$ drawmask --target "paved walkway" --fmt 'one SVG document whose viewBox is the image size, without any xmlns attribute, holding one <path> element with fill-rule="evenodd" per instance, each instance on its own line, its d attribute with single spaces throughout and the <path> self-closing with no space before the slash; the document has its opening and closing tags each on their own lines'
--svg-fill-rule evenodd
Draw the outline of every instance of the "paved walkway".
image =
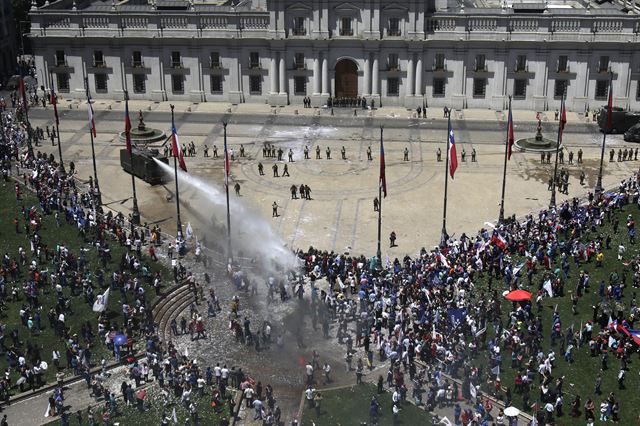
<svg viewBox="0 0 640 426">
<path fill-rule="evenodd" d="M 253 115 L 269 115 L 267 114 L 310 116 L 319 115 L 330 115 L 331 109 L 325 107 L 305 108 L 301 105 L 291 105 L 280 107 L 273 107 L 267 104 L 257 103 L 249 103 L 233 104 L 221 102 L 211 102 L 195 103 L 186 101 L 160 102 L 133 100 L 129 102 L 129 109 L 135 122 L 134 111 L 143 111 L 170 112 L 173 104 L 175 108 L 175 113 L 212 113 L 223 114 L 227 113 Z M 416 118 L 416 112 L 403 107 L 395 106 L 384 106 L 371 111 L 358 108 L 334 108 L 334 114 L 352 116 L 351 111 L 355 110 L 359 116 L 366 116 L 403 119 L 410 118 Z M 506 121 L 507 117 L 506 111 L 498 111 L 490 109 L 466 109 L 453 111 L 452 119 L 483 121 Z M 124 102 L 120 100 L 94 99 L 94 111 L 104 110 L 124 111 Z M 538 112 L 527 110 L 512 110 L 514 122 L 536 122 Z M 82 100 L 62 98 L 59 102 L 59 108 L 86 110 L 86 102 Z M 567 123 L 580 123 L 591 122 L 591 118 L 587 119 L 583 113 L 567 112 Z M 427 108 L 427 120 L 440 119 L 445 120 L 442 108 Z M 554 111 L 539 112 L 541 121 L 545 122 L 554 121 Z"/>
</svg>

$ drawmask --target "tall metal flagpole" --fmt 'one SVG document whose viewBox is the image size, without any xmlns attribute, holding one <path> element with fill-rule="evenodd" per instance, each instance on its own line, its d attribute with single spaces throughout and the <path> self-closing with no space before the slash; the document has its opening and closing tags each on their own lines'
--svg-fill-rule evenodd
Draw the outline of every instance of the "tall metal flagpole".
<svg viewBox="0 0 640 426">
<path fill-rule="evenodd" d="M 178 157 L 179 154 L 177 152 L 173 152 L 174 162 L 174 174 L 176 194 L 177 221 L 177 239 L 181 242 L 183 238 L 182 229 L 180 210 L 179 188 L 178 179 L 177 167 Z M 172 138 L 175 138 L 175 133 L 173 127 L 175 126 L 174 117 L 174 106 L 172 103 L 170 106 L 171 111 L 172 125 Z M 178 142 L 172 139 L 172 143 L 178 144 Z"/>
<path fill-rule="evenodd" d="M 102 205 L 101 194 L 99 186 L 97 171 L 95 152 L 94 142 L 93 129 L 90 122 L 90 128 L 89 130 L 91 143 L 92 157 L 94 175 L 94 179 L 95 197 L 97 201 L 97 209 Z M 90 98 L 88 77 L 85 77 L 85 81 L 86 93 L 88 108 L 92 108 L 90 102 Z"/>
<path fill-rule="evenodd" d="M 59 117 L 57 111 L 57 98 L 55 99 L 50 99 L 51 103 L 55 102 L 54 106 L 55 124 L 55 128 L 57 140 L 58 149 L 59 157 L 59 173 L 60 177 L 65 177 L 66 173 L 63 162 L 62 152 L 60 140 L 59 123 Z M 54 88 L 53 77 L 53 73 L 50 73 L 51 87 L 51 96 L 56 97 Z"/>
<path fill-rule="evenodd" d="M 381 183 L 382 176 L 379 176 L 379 193 L 378 198 L 379 202 L 378 207 L 378 218 L 377 241 L 377 257 L 380 264 L 382 264 L 381 255 L 381 233 L 382 211 L 382 203 L 383 205 L 382 198 L 383 200 L 382 193 L 382 181 Z M 380 129 L 380 142 L 382 146 L 383 140 L 383 127 L 381 124 Z"/>
<path fill-rule="evenodd" d="M 562 110 L 560 112 L 561 118 L 560 116 L 558 131 L 556 147 L 555 154 L 555 160 L 553 178 L 549 208 L 550 209 L 554 209 L 556 206 L 556 184 L 558 164 L 558 160 L 560 145 L 561 131 L 562 121 L 562 115 L 563 113 Z M 561 101 L 561 109 L 565 107 L 564 104 L 564 95 Z"/>
<path fill-rule="evenodd" d="M 447 236 L 446 225 L 447 203 L 448 185 L 449 163 L 450 137 L 449 133 L 451 129 L 450 116 L 449 114 L 448 120 L 447 135 L 446 139 L 447 139 L 446 157 L 445 166 L 445 180 L 444 191 L 443 220 L 441 236 L 440 243 L 441 246 L 444 246 L 448 237 Z"/>
<path fill-rule="evenodd" d="M 600 162 L 597 183 L 595 189 L 595 194 L 601 194 L 604 190 L 602 182 L 603 172 L 603 161 L 605 153 L 606 137 L 608 131 L 610 131 L 609 124 L 611 120 L 612 110 L 612 102 L 609 102 L 608 105 L 607 118 L 607 122 L 605 126 L 605 130 L 603 132 L 603 138 L 602 142 Z M 609 98 L 612 99 L 612 86 L 613 74 L 611 71 L 610 75 L 609 94 Z"/>
<path fill-rule="evenodd" d="M 507 135 L 505 141 L 504 163 L 503 170 L 503 176 L 501 196 L 501 202 L 498 222 L 503 224 L 504 220 L 504 204 L 505 200 L 506 180 L 507 162 L 508 158 L 509 142 L 509 123 L 507 123 Z M 511 109 L 511 100 L 513 99 L 509 95 L 509 112 Z"/>
<path fill-rule="evenodd" d="M 231 243 L 231 230 L 230 211 L 229 188 L 229 176 L 228 163 L 229 161 L 227 143 L 227 122 L 223 122 L 224 138 L 224 170 L 225 180 L 226 202 L 227 224 L 227 241 L 228 257 L 231 261 L 233 259 Z"/>
<path fill-rule="evenodd" d="M 131 141 L 130 133 L 131 125 L 129 116 L 128 103 L 129 98 L 128 91 L 124 90 L 125 103 L 126 119 L 126 132 L 125 136 L 127 140 L 127 149 L 129 152 L 129 158 L 131 170 L 132 193 L 133 197 L 133 204 L 131 222 L 132 230 L 134 225 L 140 225 L 140 213 L 138 205 L 135 181 L 135 176 L 133 170 L 133 156 L 132 151 L 133 149 Z"/>
</svg>

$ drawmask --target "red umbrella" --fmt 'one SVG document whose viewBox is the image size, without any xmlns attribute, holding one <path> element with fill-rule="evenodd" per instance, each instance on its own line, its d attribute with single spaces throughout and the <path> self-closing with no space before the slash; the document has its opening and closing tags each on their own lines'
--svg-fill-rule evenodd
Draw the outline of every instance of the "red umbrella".
<svg viewBox="0 0 640 426">
<path fill-rule="evenodd" d="M 522 290 L 518 289 L 520 290 L 515 290 L 508 293 L 505 297 L 507 300 L 514 301 L 521 301 L 530 300 L 532 296 L 533 295 L 529 292 L 525 290 Z"/>
</svg>

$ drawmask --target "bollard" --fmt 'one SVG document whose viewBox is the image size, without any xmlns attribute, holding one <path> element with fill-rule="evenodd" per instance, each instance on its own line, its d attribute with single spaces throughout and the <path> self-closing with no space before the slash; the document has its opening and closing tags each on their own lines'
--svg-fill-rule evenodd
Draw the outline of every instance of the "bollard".
<svg viewBox="0 0 640 426">
<path fill-rule="evenodd" d="M 299 115 L 299 113 L 298 109 L 295 109 L 294 111 L 294 115 Z"/>
<path fill-rule="evenodd" d="M 150 112 L 151 110 L 151 106 L 150 104 L 147 108 Z"/>
<path fill-rule="evenodd" d="M 188 112 L 191 112 L 192 110 L 190 105 L 189 108 L 188 106 L 186 111 Z"/>
<path fill-rule="evenodd" d="M 109 109 L 107 110 L 112 110 L 112 106 L 109 104 L 107 108 Z"/>
<path fill-rule="evenodd" d="M 228 108 L 227 109 L 227 113 L 231 113 L 232 112 L 230 107 Z"/>
</svg>

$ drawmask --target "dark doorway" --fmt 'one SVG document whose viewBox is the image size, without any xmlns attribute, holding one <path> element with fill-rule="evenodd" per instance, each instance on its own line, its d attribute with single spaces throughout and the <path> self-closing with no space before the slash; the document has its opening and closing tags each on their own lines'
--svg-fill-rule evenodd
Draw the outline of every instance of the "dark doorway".
<svg viewBox="0 0 640 426">
<path fill-rule="evenodd" d="M 356 98 L 358 95 L 358 72 L 356 63 L 349 59 L 342 59 L 336 64 L 335 71 L 335 96 L 338 98 Z"/>
</svg>

